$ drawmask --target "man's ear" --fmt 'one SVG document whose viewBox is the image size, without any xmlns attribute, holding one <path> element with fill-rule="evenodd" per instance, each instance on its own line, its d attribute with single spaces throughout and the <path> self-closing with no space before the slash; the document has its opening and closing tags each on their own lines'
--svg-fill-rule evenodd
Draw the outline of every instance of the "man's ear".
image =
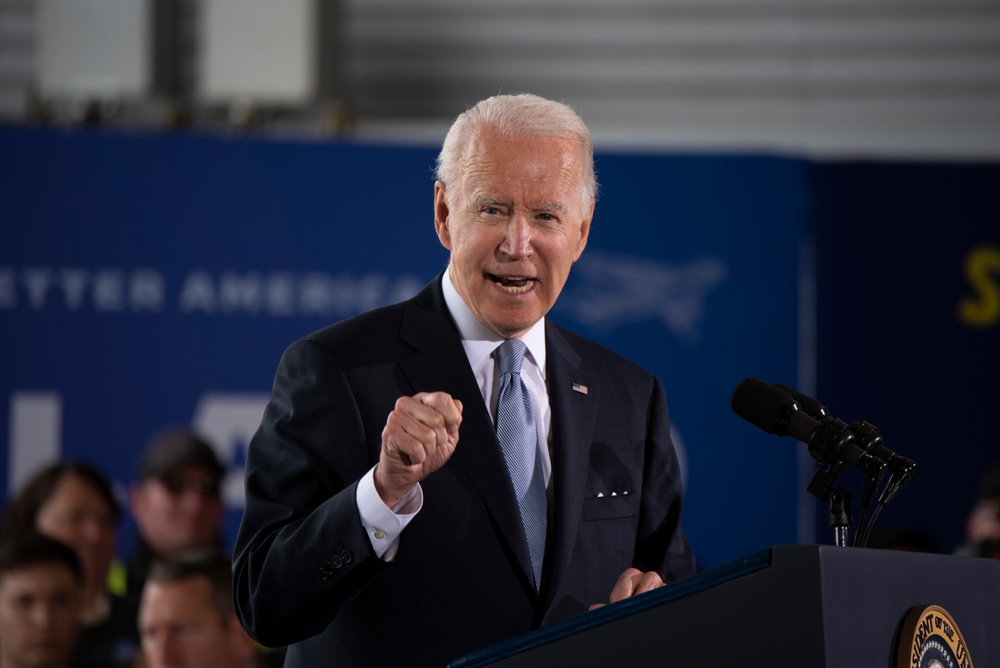
<svg viewBox="0 0 1000 668">
<path fill-rule="evenodd" d="M 578 260 L 585 248 L 589 235 L 590 228 L 596 201 L 592 200 L 586 213 L 584 218 L 581 223 L 580 234 L 575 251 L 573 261 Z"/>
<path fill-rule="evenodd" d="M 450 212 L 447 201 L 445 185 L 443 181 L 439 180 L 435 182 L 434 195 L 435 228 L 440 242 L 448 251 L 452 250 L 449 223 L 449 216 Z"/>
</svg>

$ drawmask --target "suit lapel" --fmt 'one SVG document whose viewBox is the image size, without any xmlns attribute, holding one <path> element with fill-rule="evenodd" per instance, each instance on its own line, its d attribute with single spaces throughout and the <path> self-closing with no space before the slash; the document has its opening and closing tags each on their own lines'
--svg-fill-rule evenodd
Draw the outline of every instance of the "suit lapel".
<svg viewBox="0 0 1000 668">
<path fill-rule="evenodd" d="M 552 479 L 555 525 L 551 535 L 552 546 L 547 557 L 551 581 L 546 584 L 545 606 L 549 606 L 562 584 L 562 579 L 568 568 L 582 516 L 583 499 L 590 457 L 590 446 L 600 398 L 598 385 L 582 364 L 580 356 L 556 327 L 547 323 L 546 330 L 548 394 L 551 409 Z"/>
<path fill-rule="evenodd" d="M 530 558 L 521 526 L 521 521 L 501 450 L 496 438 L 494 426 L 476 382 L 460 339 L 445 306 L 439 276 L 407 305 L 401 325 L 400 338 L 416 349 L 416 353 L 404 359 L 400 364 L 402 372 L 417 391 L 444 391 L 463 401 L 463 415 L 458 446 L 447 466 L 458 465 L 472 481 L 505 540 L 521 565 L 523 583 L 531 595 L 535 594 Z"/>
</svg>

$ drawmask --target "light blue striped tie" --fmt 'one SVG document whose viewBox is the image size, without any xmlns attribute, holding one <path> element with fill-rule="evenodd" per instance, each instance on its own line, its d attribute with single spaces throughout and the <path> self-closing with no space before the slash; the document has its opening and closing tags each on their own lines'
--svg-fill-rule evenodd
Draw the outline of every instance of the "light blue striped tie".
<svg viewBox="0 0 1000 668">
<path fill-rule="evenodd" d="M 523 527 L 534 573 L 536 591 L 540 586 L 546 539 L 547 500 L 541 459 L 538 455 L 538 439 L 530 396 L 520 374 L 522 363 L 526 350 L 525 344 L 518 340 L 506 340 L 495 350 L 500 378 L 497 405 L 496 427 L 498 440 L 502 448 L 519 507 Z"/>
</svg>

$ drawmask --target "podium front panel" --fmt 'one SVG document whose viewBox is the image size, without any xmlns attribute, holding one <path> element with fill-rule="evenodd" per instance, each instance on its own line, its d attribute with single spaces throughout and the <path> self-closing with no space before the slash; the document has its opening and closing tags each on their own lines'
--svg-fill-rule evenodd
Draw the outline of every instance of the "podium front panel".
<svg viewBox="0 0 1000 668">
<path fill-rule="evenodd" d="M 937 604 L 949 612 L 965 639 L 976 668 L 1000 666 L 1000 562 L 984 559 L 817 545 L 787 546 L 779 545 L 669 586 L 564 621 L 453 661 L 449 668 L 548 668 L 569 666 L 585 668 L 675 666 L 717 668 L 721 666 L 821 668 L 894 668 L 902 623 L 912 608 Z"/>
</svg>

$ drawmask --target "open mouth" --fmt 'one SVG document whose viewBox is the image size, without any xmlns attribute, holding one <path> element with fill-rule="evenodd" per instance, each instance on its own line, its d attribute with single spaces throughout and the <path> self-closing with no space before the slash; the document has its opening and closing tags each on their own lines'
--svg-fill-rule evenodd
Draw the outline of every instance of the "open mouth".
<svg viewBox="0 0 1000 668">
<path fill-rule="evenodd" d="M 530 291 L 536 282 L 535 279 L 523 277 L 502 277 L 491 274 L 487 274 L 488 278 L 505 291 L 511 294 L 519 294 Z"/>
</svg>

